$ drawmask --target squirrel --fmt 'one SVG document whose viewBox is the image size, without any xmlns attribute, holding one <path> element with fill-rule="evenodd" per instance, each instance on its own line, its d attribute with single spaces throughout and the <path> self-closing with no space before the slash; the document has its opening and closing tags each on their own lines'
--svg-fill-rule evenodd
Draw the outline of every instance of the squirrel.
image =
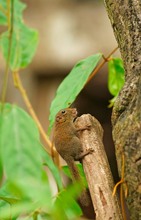
<svg viewBox="0 0 141 220">
<path fill-rule="evenodd" d="M 64 109 L 59 111 L 56 116 L 55 120 L 54 135 L 54 141 L 55 147 L 57 151 L 66 162 L 72 174 L 72 178 L 73 182 L 82 180 L 77 167 L 74 161 L 78 161 L 82 159 L 83 157 L 92 152 L 92 149 L 86 150 L 88 151 L 83 151 L 79 137 L 79 136 L 78 132 L 89 128 L 77 129 L 75 126 L 75 120 L 77 117 L 77 112 L 76 108 L 66 108 Z M 90 196 L 87 192 L 86 189 L 84 189 L 79 199 L 81 204 L 84 206 L 88 206 L 90 204 L 91 200 Z"/>
</svg>

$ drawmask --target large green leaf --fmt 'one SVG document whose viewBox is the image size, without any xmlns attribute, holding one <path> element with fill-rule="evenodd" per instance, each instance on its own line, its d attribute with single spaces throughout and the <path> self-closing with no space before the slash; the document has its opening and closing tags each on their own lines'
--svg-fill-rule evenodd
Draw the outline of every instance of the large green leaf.
<svg viewBox="0 0 141 220">
<path fill-rule="evenodd" d="M 2 113 L 2 118 L 1 137 L 0 142 L 1 148 L 0 153 L 1 151 L 1 156 L 6 176 L 10 179 L 16 178 L 19 179 L 23 179 L 23 175 L 26 179 L 27 176 L 33 176 L 39 179 L 41 179 L 42 174 L 41 169 L 42 171 L 41 148 L 39 140 L 39 133 L 37 128 L 34 122 L 28 114 L 18 107 L 14 105 L 6 104 Z"/>
<path fill-rule="evenodd" d="M 22 14 L 24 7 L 25 9 L 25 4 L 21 3 L 19 0 L 15 0 L 14 3 L 14 9 L 12 12 L 11 5 L 10 3 L 10 7 L 11 11 L 8 11 L 8 2 L 7 0 L 5 4 L 2 0 L 3 6 L 8 12 L 9 14 L 10 12 L 14 14 L 13 29 L 12 37 L 12 41 L 10 53 L 10 68 L 14 71 L 16 71 L 22 68 L 25 68 L 31 61 L 37 47 L 38 41 L 38 35 L 37 31 L 26 26 L 23 21 Z M 9 30 L 8 30 L 1 35 L 0 42 L 0 46 L 5 59 L 8 60 L 9 52 L 10 40 L 9 38 L 10 34 Z M 7 22 L 8 18 L 7 15 L 8 14 L 4 15 L 1 10 L 1 14 L 4 16 L 1 19 L 1 23 L 4 23 L 4 17 Z"/>
<path fill-rule="evenodd" d="M 41 206 L 46 207 L 46 209 L 50 209 L 51 205 L 51 193 L 48 181 L 43 169 L 42 162 L 42 155 L 43 151 L 40 143 L 38 130 L 34 122 L 30 116 L 25 112 L 21 109 L 14 105 L 6 104 L 4 107 L 0 117 L 1 117 L 1 128 L 0 151 L 0 158 L 2 162 L 5 174 L 5 178 L 8 180 L 8 184 L 0 189 L 0 199 L 1 199 L 9 203 L 14 203 L 12 206 L 13 216 L 23 212 L 33 211 L 37 208 Z M 7 216 L 6 212 L 8 212 L 9 207 L 5 206 L 4 205 L 2 214 L 0 215 L 4 217 Z"/>
<path fill-rule="evenodd" d="M 58 194 L 54 203 L 53 209 L 52 210 L 52 214 L 54 218 L 55 219 L 59 219 L 66 220 L 77 219 L 79 215 L 80 216 L 82 215 L 82 211 L 80 207 L 76 201 L 75 201 L 81 193 L 82 192 L 82 188 L 80 184 L 81 183 L 75 183 L 75 184 L 68 187 L 66 188 L 68 189 L 64 190 Z"/>
<path fill-rule="evenodd" d="M 52 198 L 49 197 L 47 191 L 45 188 L 46 186 L 40 184 L 40 188 L 36 189 L 34 183 L 32 183 L 32 188 L 30 188 L 31 193 L 35 195 L 34 196 L 35 198 L 37 194 L 38 196 L 38 200 L 32 197 L 32 200 L 26 199 L 25 198 L 25 197 L 21 200 L 14 196 L 9 194 L 9 192 L 3 193 L 2 192 L 3 196 L 0 196 L 0 218 L 4 220 L 6 217 L 6 220 L 9 216 L 9 212 L 10 214 L 11 212 L 12 218 L 14 220 L 14 216 L 16 220 L 17 220 L 16 216 L 21 216 L 23 213 L 25 217 L 25 218 L 25 220 L 29 219 L 29 217 L 26 217 L 32 214 L 37 212 L 37 210 L 40 210 L 40 213 L 49 213 L 49 217 L 51 215 L 52 205 L 53 205 Z M 24 179 L 25 184 L 29 184 L 29 182 L 26 182 L 26 179 Z M 11 185 L 12 189 L 14 187 L 14 191 L 16 189 L 14 186 Z M 44 218 L 44 220 L 46 219 L 50 219 L 48 218 Z M 0 191 L 0 195 L 1 195 L 1 189 Z M 9 210 L 11 207 L 11 211 Z M 9 184 L 8 189 L 10 186 Z M 35 191 L 39 190 L 38 191 L 38 192 Z M 25 193 L 24 196 L 26 196 Z"/>
<path fill-rule="evenodd" d="M 125 79 L 124 78 L 124 72 L 123 61 L 119 58 L 114 58 L 108 61 L 108 68 L 109 72 L 108 79 L 108 88 L 110 92 L 113 96 L 117 96 L 122 87 L 123 87 Z"/>
<path fill-rule="evenodd" d="M 33 120 L 28 114 L 18 107 L 14 105 L 6 104 L 1 114 L 2 119 L 1 128 L 0 151 L 0 158 L 2 162 L 6 179 L 9 181 L 9 186 L 8 190 L 13 193 L 20 198 L 29 198 L 35 201 L 39 200 L 41 204 L 45 200 L 47 201 L 51 199 L 51 194 L 49 185 L 46 174 L 44 172 L 42 164 L 42 150 L 39 138 L 39 133 L 37 128 Z"/>
<path fill-rule="evenodd" d="M 75 99 L 80 92 L 83 88 L 88 78 L 92 72 L 95 68 L 97 64 L 101 58 L 102 54 L 98 53 L 98 54 L 93 55 L 83 60 L 82 60 L 76 64 L 66 78 L 62 82 L 57 90 L 56 96 L 52 102 L 50 109 L 50 114 L 49 118 L 50 124 L 49 131 L 50 131 L 53 125 L 56 113 L 61 109 L 65 108 L 71 105 Z"/>
</svg>

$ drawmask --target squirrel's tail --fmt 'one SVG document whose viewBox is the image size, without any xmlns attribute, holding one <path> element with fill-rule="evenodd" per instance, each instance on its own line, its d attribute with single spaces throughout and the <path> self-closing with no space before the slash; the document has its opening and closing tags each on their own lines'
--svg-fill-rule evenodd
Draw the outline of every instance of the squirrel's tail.
<svg viewBox="0 0 141 220">
<path fill-rule="evenodd" d="M 74 161 L 75 160 L 67 160 L 68 168 L 69 166 L 72 176 L 73 183 L 74 182 L 79 181 L 81 181 L 81 177 L 78 169 Z"/>
<path fill-rule="evenodd" d="M 84 185 L 83 181 L 82 180 L 78 169 L 74 161 L 73 160 L 69 160 L 69 162 L 67 159 L 68 167 L 69 167 L 71 171 L 72 177 L 73 182 L 79 181 L 82 182 L 83 186 L 83 190 L 79 198 L 79 200 L 83 207 L 84 206 L 89 206 L 91 203 L 91 199 L 90 195 L 88 191 Z"/>
</svg>

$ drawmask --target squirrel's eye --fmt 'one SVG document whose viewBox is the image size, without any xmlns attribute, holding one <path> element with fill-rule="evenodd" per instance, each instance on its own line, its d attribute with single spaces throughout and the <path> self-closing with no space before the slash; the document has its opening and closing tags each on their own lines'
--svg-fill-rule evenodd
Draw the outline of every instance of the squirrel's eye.
<svg viewBox="0 0 141 220">
<path fill-rule="evenodd" d="M 64 110 L 63 109 L 61 113 L 63 114 L 67 111 Z"/>
</svg>

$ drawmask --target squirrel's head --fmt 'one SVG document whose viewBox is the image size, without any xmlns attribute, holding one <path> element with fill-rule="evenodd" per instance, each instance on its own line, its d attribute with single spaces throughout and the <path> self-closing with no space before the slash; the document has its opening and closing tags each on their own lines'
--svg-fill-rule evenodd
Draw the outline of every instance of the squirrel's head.
<svg viewBox="0 0 141 220">
<path fill-rule="evenodd" d="M 57 114 L 55 120 L 56 123 L 62 123 L 66 121 L 70 122 L 74 122 L 77 117 L 77 109 L 75 108 L 67 108 L 60 110 Z"/>
</svg>

